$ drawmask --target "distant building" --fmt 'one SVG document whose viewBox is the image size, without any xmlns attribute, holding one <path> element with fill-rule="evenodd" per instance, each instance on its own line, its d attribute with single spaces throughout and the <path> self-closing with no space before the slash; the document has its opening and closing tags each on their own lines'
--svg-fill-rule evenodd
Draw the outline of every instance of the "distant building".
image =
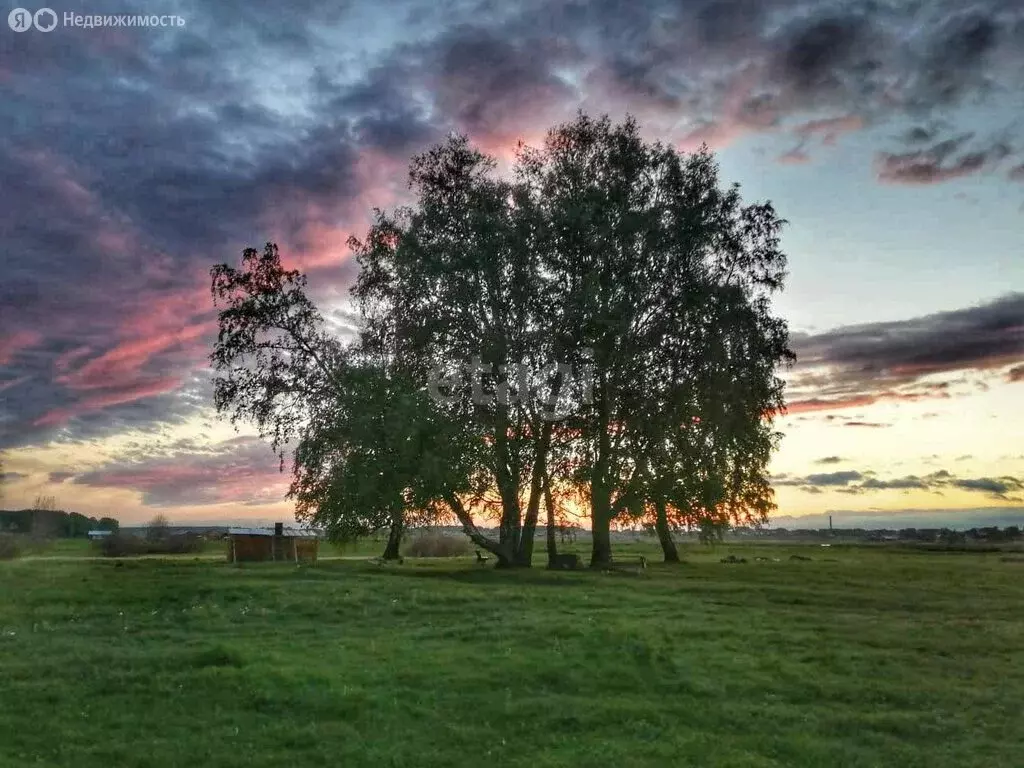
<svg viewBox="0 0 1024 768">
<path fill-rule="evenodd" d="M 318 555 L 319 532 L 311 529 L 286 527 L 280 522 L 273 527 L 229 527 L 227 535 L 228 542 L 227 556 L 229 562 L 285 561 L 315 563 Z"/>
<path fill-rule="evenodd" d="M 101 540 L 113 534 L 113 531 L 107 530 L 89 530 L 87 533 L 88 538 L 91 540 Z"/>
</svg>

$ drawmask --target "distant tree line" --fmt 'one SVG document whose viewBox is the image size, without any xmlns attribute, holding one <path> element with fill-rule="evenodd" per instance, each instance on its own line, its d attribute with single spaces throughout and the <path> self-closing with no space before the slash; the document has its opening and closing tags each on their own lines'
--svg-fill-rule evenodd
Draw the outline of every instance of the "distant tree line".
<svg viewBox="0 0 1024 768">
<path fill-rule="evenodd" d="M 292 469 L 291 492 L 299 517 L 342 541 L 387 529 L 384 558 L 396 558 L 403 533 L 410 525 L 455 520 L 476 546 L 493 554 L 499 566 L 528 566 L 532 562 L 537 526 L 544 520 L 549 564 L 557 554 L 557 532 L 575 510 L 589 518 L 593 567 L 612 562 L 611 531 L 618 522 L 651 525 L 668 561 L 678 560 L 674 535 L 694 527 L 711 539 L 732 525 L 759 525 L 776 506 L 765 467 L 780 437 L 772 425 L 785 404 L 778 367 L 793 361 L 785 322 L 771 313 L 770 297 L 783 286 L 786 260 L 778 245 L 782 221 L 769 203 L 743 205 L 736 185 L 722 187 L 714 157 L 705 149 L 687 156 L 662 143 L 645 142 L 632 119 L 618 125 L 582 116 L 551 131 L 541 149 L 519 148 L 511 175 L 497 176 L 497 163 L 459 135 L 413 159 L 409 172 L 414 202 L 391 213 L 378 211 L 366 238 L 349 241 L 361 269 L 352 293 L 358 316 L 320 312 L 307 293 L 307 276 L 284 267 L 276 245 L 244 250 L 240 268 L 221 263 L 210 271 L 220 330 L 213 354 L 216 408 L 234 421 L 253 423 Z M 480 527 L 485 520 L 496 524 L 496 535 Z M 354 323 L 355 337 L 338 331 Z"/>
<path fill-rule="evenodd" d="M 859 541 L 905 541 L 951 543 L 960 543 L 970 541 L 1006 542 L 1019 540 L 1024 537 L 1020 526 L 1011 525 L 1001 528 L 997 526 L 975 527 L 964 530 L 955 530 L 947 527 L 937 528 L 867 529 L 862 528 L 820 529 L 793 529 L 779 528 L 755 530 L 741 527 L 732 530 L 734 536 L 756 536 L 777 539 L 794 539 L 801 540 L 814 539 L 823 541 L 836 538 Z"/>
<path fill-rule="evenodd" d="M 40 495 L 36 499 L 32 508 L 13 511 L 0 511 L 0 532 L 26 534 L 42 537 L 77 538 L 85 538 L 90 530 L 118 530 L 120 524 L 116 519 L 108 517 L 94 518 L 74 512 L 67 512 L 57 509 L 56 497 Z"/>
</svg>

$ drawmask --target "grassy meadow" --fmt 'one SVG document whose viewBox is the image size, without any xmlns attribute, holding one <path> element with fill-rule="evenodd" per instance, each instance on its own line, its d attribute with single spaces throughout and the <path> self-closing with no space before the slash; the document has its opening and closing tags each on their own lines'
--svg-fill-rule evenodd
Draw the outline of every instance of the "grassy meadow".
<svg viewBox="0 0 1024 768">
<path fill-rule="evenodd" d="M 455 766 L 891 766 L 932 768 L 1024 765 L 1024 555 L 916 553 L 878 549 L 720 545 L 713 548 L 683 547 L 686 563 L 672 567 L 654 565 L 641 575 L 582 572 L 499 572 L 464 559 L 381 566 L 350 558 L 326 559 L 311 568 L 284 564 L 228 565 L 216 546 L 200 557 L 103 560 L 80 557 L 88 548 L 0 563 L 0 766 Z M 718 562 L 729 554 L 749 559 L 745 565 Z M 812 560 L 788 560 L 796 552 Z"/>
</svg>

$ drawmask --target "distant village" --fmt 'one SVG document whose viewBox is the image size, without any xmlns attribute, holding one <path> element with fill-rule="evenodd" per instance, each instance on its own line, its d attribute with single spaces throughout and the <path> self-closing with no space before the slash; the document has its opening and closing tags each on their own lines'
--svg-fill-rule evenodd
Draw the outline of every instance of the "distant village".
<svg viewBox="0 0 1024 768">
<path fill-rule="evenodd" d="M 1014 542 L 1024 539 L 1024 533 L 1019 525 L 974 527 L 962 530 L 950 528 L 816 528 L 735 527 L 712 538 L 698 530 L 677 532 L 681 540 L 694 542 L 718 540 L 725 541 L 772 541 L 849 544 L 864 543 L 921 543 L 943 545 Z M 54 509 L 52 500 L 44 499 L 37 508 L 9 511 L 0 509 L 0 532 L 30 535 L 45 538 L 101 538 L 111 533 L 144 535 L 153 524 L 121 526 L 117 519 L 110 517 L 90 517 L 77 513 Z M 179 536 L 190 535 L 206 540 L 226 538 L 233 525 L 174 525 L 164 521 L 160 525 L 167 534 Z M 561 525 L 556 530 L 556 536 L 564 543 L 589 542 L 590 530 L 574 525 Z M 643 541 L 655 536 L 650 527 L 620 528 L 611 535 L 618 542 Z M 430 526 L 432 531 L 457 536 L 463 532 L 460 526 Z M 545 525 L 538 525 L 538 535 L 546 535 Z M 375 539 L 386 535 L 386 530 L 382 532 Z"/>
</svg>

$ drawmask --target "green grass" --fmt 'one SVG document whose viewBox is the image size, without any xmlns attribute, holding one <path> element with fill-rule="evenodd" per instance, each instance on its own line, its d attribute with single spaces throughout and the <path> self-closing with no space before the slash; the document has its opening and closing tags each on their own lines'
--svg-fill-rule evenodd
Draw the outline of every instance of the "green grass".
<svg viewBox="0 0 1024 768">
<path fill-rule="evenodd" d="M 462 562 L 417 562 L 381 567 L 353 560 L 326 561 L 315 567 L 266 564 L 238 567 L 212 560 L 24 560 L 0 563 L 0 766 L 103 766 L 646 766 L 1014 766 L 1024 753 L 1021 703 L 1024 699 L 1024 563 L 1001 561 L 998 555 L 899 554 L 882 550 L 724 546 L 684 550 L 687 565 L 650 568 L 645 575 L 498 571 Z M 726 555 L 780 557 L 779 563 L 719 564 Z M 792 551 L 812 556 L 813 562 L 790 562 Z"/>
</svg>

